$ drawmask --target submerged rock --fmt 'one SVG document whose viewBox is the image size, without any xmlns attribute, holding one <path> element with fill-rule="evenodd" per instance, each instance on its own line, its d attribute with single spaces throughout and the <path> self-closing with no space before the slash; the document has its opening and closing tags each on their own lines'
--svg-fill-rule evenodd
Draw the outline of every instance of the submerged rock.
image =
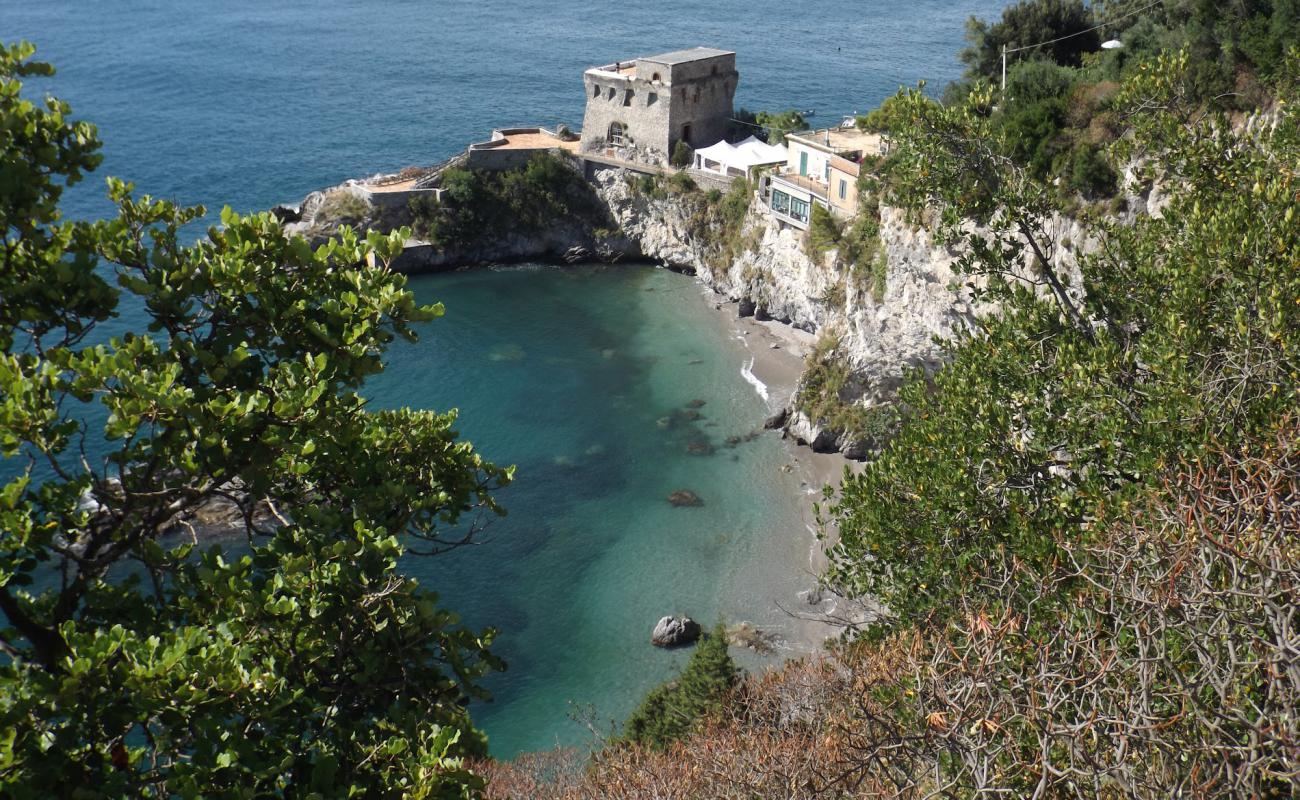
<svg viewBox="0 0 1300 800">
<path fill-rule="evenodd" d="M 686 453 L 693 455 L 710 455 L 714 453 L 714 446 L 709 442 L 705 440 L 692 440 L 687 444 Z"/>
<path fill-rule="evenodd" d="M 676 647 L 691 644 L 699 639 L 701 632 L 700 625 L 690 618 L 685 616 L 680 617 L 663 616 L 655 626 L 651 638 L 651 644 L 660 647 Z"/>
<path fill-rule="evenodd" d="M 706 401 L 702 399 L 697 398 L 692 400 L 686 404 L 686 408 L 691 409 L 697 409 L 701 408 L 706 405 Z"/>
<path fill-rule="evenodd" d="M 685 489 L 681 489 L 673 492 L 668 495 L 668 502 L 676 507 L 699 507 L 704 505 L 703 501 L 695 492 Z"/>
<path fill-rule="evenodd" d="M 727 633 L 728 643 L 733 646 L 746 648 L 756 653 L 765 655 L 772 653 L 781 642 L 780 638 L 775 635 L 762 630 L 750 622 L 742 622 L 728 628 Z"/>
</svg>

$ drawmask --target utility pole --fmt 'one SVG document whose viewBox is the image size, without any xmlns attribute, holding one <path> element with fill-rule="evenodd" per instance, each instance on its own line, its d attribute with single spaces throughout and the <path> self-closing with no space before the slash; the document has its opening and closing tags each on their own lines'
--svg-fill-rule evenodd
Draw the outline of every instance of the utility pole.
<svg viewBox="0 0 1300 800">
<path fill-rule="evenodd" d="M 1004 43 L 1002 50 L 1002 64 L 1001 87 L 1001 92 L 1005 95 L 1007 74 L 1007 47 Z"/>
</svg>

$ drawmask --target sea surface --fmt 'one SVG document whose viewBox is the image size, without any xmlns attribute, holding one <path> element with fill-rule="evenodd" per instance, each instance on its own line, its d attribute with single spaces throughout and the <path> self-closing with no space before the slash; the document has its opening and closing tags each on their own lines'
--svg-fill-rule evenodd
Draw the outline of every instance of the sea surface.
<svg viewBox="0 0 1300 800">
<path fill-rule="evenodd" d="M 500 627 L 499 648 L 511 669 L 491 682 L 496 700 L 473 709 L 497 756 L 588 740 L 587 728 L 568 714 L 608 727 L 686 658 L 648 646 L 649 629 L 662 613 L 686 612 L 705 622 L 750 620 L 797 639 L 797 628 L 785 612 L 809 583 L 805 488 L 787 467 L 798 456 L 769 434 L 728 448 L 728 439 L 758 428 L 769 406 L 741 374 L 748 351 L 690 278 L 640 265 L 570 268 L 537 266 L 420 277 L 410 283 L 422 300 L 445 302 L 448 315 L 424 328 L 421 342 L 393 348 L 388 371 L 367 387 L 376 405 L 461 409 L 460 429 L 494 462 L 518 465 L 518 481 L 500 495 L 511 514 L 490 527 L 480 546 L 434 559 L 408 561 L 407 567 L 472 625 Z M 582 72 L 588 66 L 701 44 L 736 50 L 741 80 L 736 104 L 754 110 L 809 109 L 820 126 L 872 108 L 900 87 L 925 79 L 935 89 L 957 76 L 965 20 L 998 15 L 1004 0 L 829 0 L 797 4 L 772 0 L 598 4 L 565 0 L 471 3 L 410 0 L 185 3 L 178 0 L 0 0 L 0 40 L 30 39 L 60 72 L 28 86 L 29 97 L 49 92 L 72 103 L 75 116 L 95 122 L 105 143 L 103 167 L 63 198 L 67 214 L 87 219 L 108 214 L 103 176 L 133 180 L 141 192 L 216 209 L 259 210 L 352 177 L 440 161 L 501 126 L 581 124 Z M 701 508 L 673 508 L 664 498 L 680 487 L 695 490 L 706 502 Z M 707 441 L 717 449 L 707 456 L 687 453 L 691 441 Z M 704 400 L 698 421 L 683 413 L 692 400 Z M 130 309 L 112 328 L 139 327 Z"/>
</svg>

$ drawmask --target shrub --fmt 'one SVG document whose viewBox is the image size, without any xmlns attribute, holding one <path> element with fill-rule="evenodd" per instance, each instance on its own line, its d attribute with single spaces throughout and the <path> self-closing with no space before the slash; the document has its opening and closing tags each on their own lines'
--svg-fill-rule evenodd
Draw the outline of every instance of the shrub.
<svg viewBox="0 0 1300 800">
<path fill-rule="evenodd" d="M 703 716 L 720 711 L 725 697 L 738 680 L 741 673 L 728 653 L 726 629 L 720 624 L 697 644 L 686 666 L 676 679 L 662 684 L 651 691 L 625 723 L 621 741 L 660 749 L 689 733 Z"/>
<path fill-rule="evenodd" d="M 675 145 L 671 155 L 670 162 L 672 166 L 679 168 L 685 168 L 691 165 L 694 159 L 694 151 L 686 141 L 680 139 Z"/>
<path fill-rule="evenodd" d="M 824 332 L 808 357 L 795 399 L 795 408 L 807 415 L 812 422 L 833 432 L 846 434 L 850 439 L 880 443 L 892 437 L 899 420 L 898 408 L 889 405 L 867 406 L 852 399 L 854 392 L 852 367 L 841 351 L 839 338 L 831 332 Z"/>
<path fill-rule="evenodd" d="M 883 302 L 887 289 L 888 259 L 885 252 L 879 251 L 871 262 L 871 297 L 877 303 Z"/>
<path fill-rule="evenodd" d="M 817 203 L 813 203 L 808 230 L 805 236 L 806 251 L 808 256 L 814 260 L 820 262 L 827 252 L 839 246 L 842 231 L 840 223 L 829 210 Z"/>
<path fill-rule="evenodd" d="M 1073 151 L 1070 164 L 1068 185 L 1090 199 L 1109 197 L 1116 192 L 1118 176 L 1104 155 L 1097 147 L 1082 145 Z"/>
<path fill-rule="evenodd" d="M 451 167 L 442 174 L 443 200 L 442 204 L 422 204 L 418 211 L 412 207 L 417 233 L 444 246 L 466 246 L 485 236 L 494 236 L 501 230 L 541 231 L 563 218 L 577 219 L 599 227 L 608 224 L 607 214 L 589 185 L 567 160 L 549 153 L 538 153 L 521 169 L 502 171 L 474 171 Z"/>
<path fill-rule="evenodd" d="M 1015 107 L 999 117 L 999 125 L 1005 145 L 1012 156 L 1027 166 L 1034 177 L 1044 181 L 1051 175 L 1054 160 L 1063 148 L 1058 138 L 1061 133 L 1064 103 L 1062 98 L 1053 98 Z"/>
<path fill-rule="evenodd" d="M 699 187 L 688 173 L 684 171 L 680 171 L 672 174 L 667 180 L 667 185 L 670 190 L 679 194 L 684 194 L 696 191 Z"/>
<path fill-rule="evenodd" d="M 357 225 L 363 223 L 370 218 L 373 208 L 367 200 L 358 193 L 347 189 L 333 189 L 327 193 L 317 213 L 317 219 L 332 223 Z"/>
</svg>

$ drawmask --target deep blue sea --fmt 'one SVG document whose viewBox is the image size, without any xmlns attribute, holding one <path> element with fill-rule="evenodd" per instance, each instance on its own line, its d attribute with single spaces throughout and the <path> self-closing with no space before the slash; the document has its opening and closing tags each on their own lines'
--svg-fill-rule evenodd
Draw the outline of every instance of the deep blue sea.
<svg viewBox="0 0 1300 800">
<path fill-rule="evenodd" d="M 796 456 L 770 434 L 729 449 L 724 442 L 758 427 L 769 406 L 740 375 L 749 352 L 733 327 L 686 277 L 638 266 L 563 268 L 543 266 L 420 277 L 411 282 L 420 299 L 444 301 L 449 313 L 426 329 L 421 342 L 392 350 L 389 370 L 367 389 L 376 404 L 461 409 L 461 430 L 495 461 L 519 466 L 517 483 L 501 495 L 510 512 L 480 547 L 407 566 L 473 625 L 497 625 L 510 670 L 492 682 L 497 700 L 473 709 L 497 756 L 585 740 L 584 727 L 566 718 L 572 710 L 620 720 L 644 692 L 685 658 L 648 647 L 649 628 L 660 614 L 680 610 L 703 620 L 751 620 L 786 633 L 792 624 L 781 610 L 811 579 L 803 573 L 810 541 L 797 474 L 780 469 Z M 698 44 L 736 50 L 741 80 L 736 104 L 752 109 L 815 109 L 818 125 L 871 109 L 900 86 L 926 78 L 936 88 L 956 76 L 966 18 L 996 16 L 1005 0 L 830 0 L 802 3 L 742 0 L 593 3 L 568 0 L 460 3 L 408 0 L 195 3 L 152 0 L 0 0 L 0 40 L 31 39 L 59 75 L 29 86 L 29 95 L 50 92 L 71 102 L 76 116 L 98 123 L 106 158 L 99 172 L 65 195 L 64 210 L 76 217 L 108 214 L 102 179 L 109 174 L 135 181 L 140 191 L 215 209 L 258 210 L 351 177 L 439 161 L 504 125 L 581 123 L 585 67 Z M 692 488 L 706 500 L 702 509 L 673 509 L 663 498 L 676 488 Z M 689 455 L 685 445 L 703 438 L 719 447 L 712 456 Z M 680 418 L 686 402 L 705 400 L 700 421 Z"/>
</svg>

